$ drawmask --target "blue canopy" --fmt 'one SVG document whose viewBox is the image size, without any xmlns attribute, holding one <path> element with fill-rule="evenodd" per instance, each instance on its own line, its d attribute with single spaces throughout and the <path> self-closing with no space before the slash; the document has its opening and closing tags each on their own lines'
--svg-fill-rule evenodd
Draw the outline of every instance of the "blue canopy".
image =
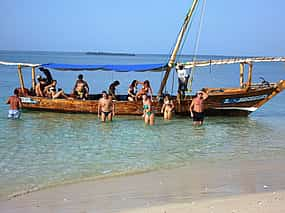
<svg viewBox="0 0 285 213">
<path fill-rule="evenodd" d="M 67 71 L 69 70 L 76 71 L 89 70 L 87 71 L 101 70 L 106 71 L 125 72 L 136 72 L 155 71 L 160 71 L 164 70 L 167 66 L 167 64 L 146 64 L 126 65 L 88 65 L 68 64 L 64 64 L 50 63 L 48 64 L 44 64 L 40 65 L 41 67 Z"/>
</svg>

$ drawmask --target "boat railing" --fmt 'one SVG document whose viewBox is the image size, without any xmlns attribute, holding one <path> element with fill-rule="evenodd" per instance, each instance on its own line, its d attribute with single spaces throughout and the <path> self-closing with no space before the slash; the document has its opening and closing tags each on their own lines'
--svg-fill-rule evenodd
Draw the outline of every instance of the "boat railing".
<svg viewBox="0 0 285 213">
<path fill-rule="evenodd" d="M 255 89 L 266 88 L 275 87 L 276 85 L 276 83 L 271 83 L 265 82 L 267 83 L 252 83 L 250 87 L 250 89 Z"/>
<path fill-rule="evenodd" d="M 210 94 L 219 95 L 224 95 L 228 93 L 231 94 L 238 93 L 242 93 L 242 92 L 246 93 L 247 91 L 247 89 L 245 88 L 203 88 L 203 92 L 204 90 L 207 94 L 212 95 Z"/>
</svg>

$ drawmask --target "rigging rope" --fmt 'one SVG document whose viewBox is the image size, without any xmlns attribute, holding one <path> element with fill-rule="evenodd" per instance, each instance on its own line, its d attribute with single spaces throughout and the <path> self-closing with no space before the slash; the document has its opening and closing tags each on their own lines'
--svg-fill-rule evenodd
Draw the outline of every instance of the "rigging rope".
<svg viewBox="0 0 285 213">
<path fill-rule="evenodd" d="M 196 39 L 193 58 L 194 65 L 191 71 L 189 79 L 189 86 L 188 91 L 191 92 L 192 90 L 192 85 L 193 79 L 195 68 L 195 62 L 197 58 L 197 54 L 200 40 L 200 36 L 201 34 L 203 21 L 205 12 L 206 4 L 206 0 L 203 0 L 202 9 L 202 11 L 199 22 L 198 34 Z"/>
<path fill-rule="evenodd" d="M 186 37 L 187 38 L 191 28 L 193 22 L 193 18 L 192 18 L 189 23 L 189 26 L 188 27 L 185 35 L 181 47 L 177 55 L 177 61 L 179 61 L 181 57 L 182 50 L 186 41 Z M 194 11 L 194 15 L 196 12 L 197 11 Z"/>
<path fill-rule="evenodd" d="M 171 52 L 172 54 L 174 47 L 175 49 L 175 43 L 173 43 L 173 44 L 167 55 L 167 61 L 165 60 L 166 61 L 165 64 L 169 62 L 171 56 Z M 165 75 L 165 71 L 163 72 L 161 72 L 161 77 L 160 81 L 161 83 L 164 75 Z M 164 94 L 168 93 L 167 92 L 167 83 L 164 88 Z M 177 41 L 178 35 L 177 33 L 176 39 Z"/>
<path fill-rule="evenodd" d="M 172 70 L 172 84 L 171 91 L 171 95 L 173 95 L 174 85 L 175 76 L 175 72 L 176 71 Z"/>
<path fill-rule="evenodd" d="M 178 59 L 178 61 L 181 55 L 181 52 L 185 43 L 186 39 L 184 39 L 180 49 L 179 48 L 179 53 L 178 51 L 176 59 Z M 173 72 L 172 77 L 171 94 L 173 94 L 174 83 L 175 77 L 175 72 Z M 175 47 L 175 43 L 174 43 L 168 54 L 168 61 L 169 61 L 171 57 L 171 53 L 172 53 Z M 193 21 L 192 20 L 194 19 L 191 19 L 189 23 L 189 26 L 186 32 L 185 38 L 187 38 L 188 33 L 189 35 L 189 30 L 191 26 Z M 166 95 L 167 91 L 167 83 L 164 88 L 164 92 Z M 178 33 L 175 40 L 177 41 L 178 37 L 179 37 L 179 33 Z M 161 80 L 162 82 L 163 75 L 161 75 Z"/>
</svg>

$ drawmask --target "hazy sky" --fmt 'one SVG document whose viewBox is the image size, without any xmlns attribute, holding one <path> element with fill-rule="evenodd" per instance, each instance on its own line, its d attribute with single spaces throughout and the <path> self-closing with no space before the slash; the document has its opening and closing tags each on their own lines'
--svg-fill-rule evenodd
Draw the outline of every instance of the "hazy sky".
<svg viewBox="0 0 285 213">
<path fill-rule="evenodd" d="M 0 0 L 0 50 L 31 50 L 54 51 L 103 51 L 145 53 L 169 53 L 174 44 L 175 40 L 188 9 L 192 5 L 192 0 L 79 0 Z M 238 55 L 285 55 L 285 31 L 283 22 L 285 18 L 285 0 L 207 0 L 203 25 L 197 54 Z M 194 46 L 198 29 L 198 22 L 202 9 L 202 0 L 194 16 L 194 20 L 182 53 L 194 54 Z"/>
</svg>

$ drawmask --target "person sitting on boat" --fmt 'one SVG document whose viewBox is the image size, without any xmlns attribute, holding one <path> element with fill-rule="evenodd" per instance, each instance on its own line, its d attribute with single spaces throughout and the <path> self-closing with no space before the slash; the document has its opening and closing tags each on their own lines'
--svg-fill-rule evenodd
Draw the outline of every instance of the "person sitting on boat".
<svg viewBox="0 0 285 213">
<path fill-rule="evenodd" d="M 89 92 L 89 87 L 87 82 L 83 80 L 83 75 L 81 74 L 78 75 L 78 80 L 76 82 L 73 90 L 73 94 L 74 94 L 76 98 L 81 99 L 87 99 Z"/>
<path fill-rule="evenodd" d="M 44 73 L 45 77 L 46 76 L 45 80 L 46 78 L 46 83 L 47 85 L 51 84 L 53 79 L 51 74 L 49 70 L 43 67 L 40 67 L 39 70 Z"/>
<path fill-rule="evenodd" d="M 131 84 L 129 85 L 128 92 L 128 99 L 129 101 L 133 101 L 137 100 L 136 97 L 137 91 L 137 87 L 138 83 L 141 83 L 137 80 L 133 80 Z"/>
<path fill-rule="evenodd" d="M 204 101 L 208 98 L 208 94 L 203 91 L 198 91 L 196 95 L 196 97 L 194 97 L 192 101 L 189 109 L 190 113 L 190 115 L 193 119 L 193 124 L 196 125 L 201 125 L 203 124 L 204 116 Z"/>
<path fill-rule="evenodd" d="M 142 94 L 143 108 L 143 116 L 145 124 L 154 125 L 154 113 L 152 109 L 152 101 L 150 97 L 144 94 L 143 96 Z"/>
<path fill-rule="evenodd" d="M 113 116 L 115 115 L 115 111 L 114 104 L 112 100 L 112 97 L 108 95 L 106 91 L 102 91 L 102 98 L 99 99 L 98 108 L 98 118 L 99 120 L 101 116 L 101 121 L 105 122 L 107 118 L 110 121 L 112 121 Z"/>
<path fill-rule="evenodd" d="M 152 101 L 152 97 L 153 93 L 152 89 L 150 85 L 150 82 L 147 80 L 146 79 L 143 83 L 143 86 L 140 91 L 136 94 L 136 98 L 138 99 L 142 97 L 144 95 L 150 96 L 150 97 Z"/>
<path fill-rule="evenodd" d="M 114 81 L 114 82 L 110 84 L 109 89 L 108 91 L 110 96 L 111 96 L 113 100 L 118 100 L 118 99 L 116 95 L 116 87 L 120 85 L 120 82 L 118 80 Z"/>
<path fill-rule="evenodd" d="M 44 94 L 48 97 L 52 98 L 53 99 L 59 98 L 61 97 L 67 99 L 72 99 L 72 98 L 67 96 L 64 92 L 64 91 L 60 89 L 57 92 L 56 90 L 56 86 L 57 82 L 56 80 L 52 80 L 51 84 L 45 87 L 44 92 Z"/>
<path fill-rule="evenodd" d="M 184 98 L 185 94 L 185 92 L 187 89 L 188 80 L 190 76 L 189 75 L 183 64 L 179 64 L 177 69 L 176 72 L 177 70 L 178 80 L 178 93 L 182 100 Z"/>
<path fill-rule="evenodd" d="M 164 98 L 164 102 L 162 107 L 161 110 L 161 114 L 162 112 L 164 116 L 164 120 L 171 120 L 172 118 L 172 113 L 175 107 L 173 101 L 170 99 L 170 95 L 168 94 L 166 94 Z"/>
<path fill-rule="evenodd" d="M 10 106 L 8 113 L 8 118 L 13 119 L 19 119 L 21 114 L 20 109 L 22 108 L 22 104 L 21 100 L 19 96 L 19 90 L 17 89 L 14 90 L 14 95 L 9 97 L 7 101 L 6 102 L 6 103 L 11 105 Z"/>
<path fill-rule="evenodd" d="M 40 97 L 44 97 L 44 89 L 46 85 L 47 87 L 46 81 L 47 80 L 41 77 L 42 76 L 37 76 L 38 83 L 36 84 L 35 91 L 36 96 Z"/>
</svg>

